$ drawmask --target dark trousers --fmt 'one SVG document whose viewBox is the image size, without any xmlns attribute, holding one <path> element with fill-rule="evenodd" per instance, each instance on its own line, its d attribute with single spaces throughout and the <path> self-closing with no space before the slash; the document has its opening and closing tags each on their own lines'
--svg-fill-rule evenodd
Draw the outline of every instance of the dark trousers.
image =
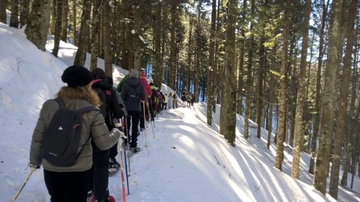
<svg viewBox="0 0 360 202">
<path fill-rule="evenodd" d="M 99 200 L 103 199 L 107 199 L 109 197 L 108 184 L 108 178 L 109 172 L 108 174 L 109 162 L 109 150 L 100 150 L 92 140 L 93 156 L 93 165 L 91 169 L 91 174 L 89 186 L 88 191 L 92 189 L 95 195 L 95 199 Z"/>
<path fill-rule="evenodd" d="M 141 111 L 128 111 L 128 116 L 126 121 L 127 127 L 126 125 L 125 130 L 128 130 L 131 126 L 131 138 L 130 147 L 137 147 L 137 143 L 138 127 L 140 116 Z M 125 134 L 128 134 L 128 131 L 125 131 Z M 131 119 L 131 123 L 130 125 L 130 121 Z"/>
<path fill-rule="evenodd" d="M 111 147 L 109 151 L 110 151 L 110 158 L 115 158 L 117 156 L 118 152 L 118 148 L 116 147 L 118 147 L 118 143 L 117 143 L 112 147 Z"/>
<path fill-rule="evenodd" d="M 90 170 L 82 172 L 55 172 L 49 171 L 44 169 L 44 178 L 46 186 L 51 197 L 51 202 L 87 202 L 87 193 L 90 176 L 91 172 Z"/>
</svg>

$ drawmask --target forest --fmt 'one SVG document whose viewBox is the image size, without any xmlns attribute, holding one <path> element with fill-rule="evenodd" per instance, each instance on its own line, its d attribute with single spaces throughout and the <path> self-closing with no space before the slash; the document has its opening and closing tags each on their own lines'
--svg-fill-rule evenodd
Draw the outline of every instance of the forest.
<svg viewBox="0 0 360 202">
<path fill-rule="evenodd" d="M 207 102 L 207 124 L 212 125 L 212 113 L 220 113 L 220 132 L 234 147 L 235 135 L 236 115 L 242 115 L 246 121 L 243 138 L 249 138 L 249 129 L 256 126 L 259 139 L 262 127 L 268 131 L 267 148 L 276 143 L 277 151 L 274 166 L 281 171 L 284 154 L 285 145 L 293 147 L 292 177 L 298 179 L 299 173 L 300 156 L 303 151 L 312 155 L 309 172 L 314 175 L 313 186 L 324 194 L 328 193 L 336 199 L 339 185 L 352 188 L 347 181 L 348 174 L 360 175 L 360 90 L 359 58 L 360 28 L 360 8 L 358 0 L 101 0 L 0 0 L 0 22 L 6 24 L 7 11 L 11 13 L 9 25 L 14 28 L 23 29 L 28 39 L 36 45 L 40 50 L 44 51 L 48 34 L 53 35 L 55 43 L 51 53 L 56 57 L 58 53 L 60 41 L 69 42 L 78 47 L 74 64 L 84 65 L 86 53 L 91 53 L 91 70 L 97 68 L 97 58 L 105 59 L 105 73 L 112 78 L 113 64 L 125 69 L 151 69 L 153 82 L 157 87 L 164 83 L 176 91 L 180 95 L 184 92 L 194 92 L 196 102 Z M 217 104 L 222 106 L 219 112 L 214 111 Z M 330 187 L 325 187 L 328 176 L 330 180 Z M 250 125 L 249 119 L 257 123 L 257 126 Z M 342 176 L 339 175 L 341 168 L 344 172 Z"/>
</svg>

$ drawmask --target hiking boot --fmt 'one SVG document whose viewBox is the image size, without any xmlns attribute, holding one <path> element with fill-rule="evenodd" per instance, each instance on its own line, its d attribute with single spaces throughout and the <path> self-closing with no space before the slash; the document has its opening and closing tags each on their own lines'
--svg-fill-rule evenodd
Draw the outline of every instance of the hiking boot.
<svg viewBox="0 0 360 202">
<path fill-rule="evenodd" d="M 142 150 L 138 147 L 130 147 L 130 152 L 134 154 L 139 152 Z"/>
<path fill-rule="evenodd" d="M 89 192 L 88 190 L 87 197 L 87 201 L 89 202 L 93 196 L 93 192 L 91 189 Z"/>
<path fill-rule="evenodd" d="M 115 158 L 110 158 L 109 161 L 109 169 L 114 169 L 118 170 L 120 168 L 120 164 L 117 162 Z"/>
<path fill-rule="evenodd" d="M 142 132 L 146 129 L 143 127 L 142 127 L 140 128 L 140 132 Z"/>
</svg>

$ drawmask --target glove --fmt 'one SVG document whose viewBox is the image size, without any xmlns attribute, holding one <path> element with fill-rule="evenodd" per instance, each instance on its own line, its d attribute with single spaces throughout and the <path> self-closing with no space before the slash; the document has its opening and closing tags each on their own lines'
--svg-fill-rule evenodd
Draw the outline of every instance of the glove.
<svg viewBox="0 0 360 202">
<path fill-rule="evenodd" d="M 40 165 L 35 165 L 29 164 L 30 168 L 32 168 L 39 169 L 40 167 Z"/>
</svg>

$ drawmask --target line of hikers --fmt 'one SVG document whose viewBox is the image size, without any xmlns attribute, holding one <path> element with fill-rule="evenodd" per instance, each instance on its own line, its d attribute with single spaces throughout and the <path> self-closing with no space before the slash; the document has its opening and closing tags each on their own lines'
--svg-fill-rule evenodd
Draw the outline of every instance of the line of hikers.
<svg viewBox="0 0 360 202">
<path fill-rule="evenodd" d="M 52 202 L 64 201 L 71 202 L 85 202 L 94 195 L 96 202 L 109 202 L 108 178 L 110 169 L 119 169 L 120 165 L 116 159 L 118 152 L 118 141 L 122 134 L 129 137 L 124 142 L 130 146 L 130 155 L 135 154 L 141 150 L 137 145 L 137 137 L 145 128 L 145 120 L 152 121 L 158 113 L 164 110 L 178 107 L 176 92 L 163 95 L 152 83 L 148 83 L 144 71 L 139 72 L 135 69 L 130 69 L 128 73 L 114 89 L 112 79 L 106 76 L 102 69 L 97 68 L 91 72 L 83 66 L 74 65 L 65 69 L 61 77 L 62 81 L 68 85 L 62 87 L 53 99 L 47 100 L 42 107 L 32 137 L 30 149 L 30 167 L 37 170 L 42 165 L 44 169 L 44 180 Z M 54 120 L 53 117 L 59 116 L 58 112 L 63 110 L 58 103 L 60 99 L 65 109 L 75 112 L 74 119 L 69 120 L 72 124 L 68 129 L 68 136 L 81 137 L 74 141 L 68 141 L 60 142 L 57 138 L 53 140 L 49 137 L 54 137 L 64 131 L 63 121 L 64 117 Z M 44 143 L 52 141 L 60 145 L 46 154 L 52 158 L 44 159 Z M 75 158 L 74 163 L 67 162 L 66 166 L 56 166 L 64 164 L 56 163 Z M 76 153 L 70 156 L 73 152 L 68 152 L 69 148 L 73 148 Z M 82 110 L 96 106 L 95 110 Z M 140 131 L 137 130 L 140 123 Z"/>
</svg>

